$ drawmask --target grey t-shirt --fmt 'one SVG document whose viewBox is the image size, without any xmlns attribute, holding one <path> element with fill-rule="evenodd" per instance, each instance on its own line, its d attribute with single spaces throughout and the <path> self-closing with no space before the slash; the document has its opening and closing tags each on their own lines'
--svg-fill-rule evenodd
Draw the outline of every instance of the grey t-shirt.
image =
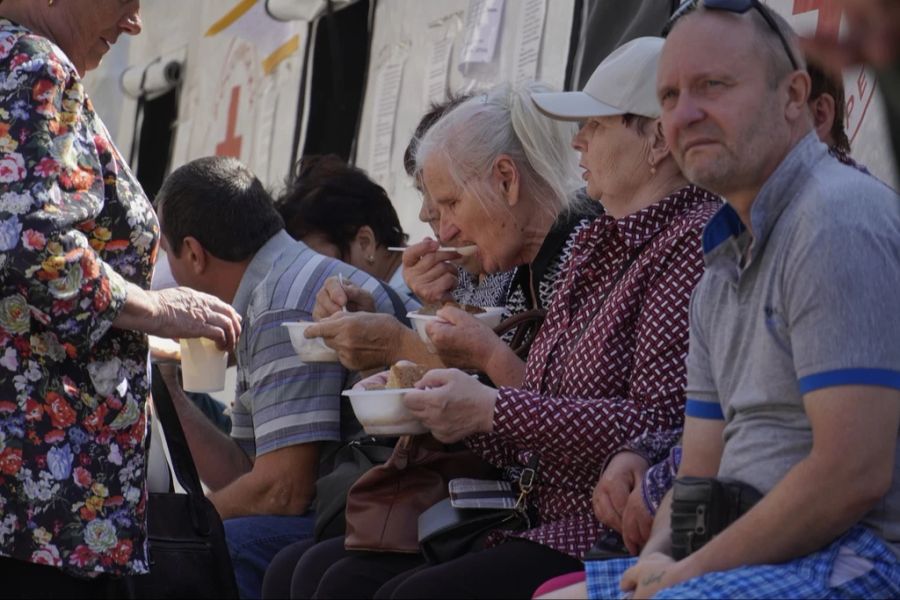
<svg viewBox="0 0 900 600">
<path fill-rule="evenodd" d="M 812 430 L 803 405 L 803 394 L 825 387 L 858 384 L 900 388 L 900 323 L 897 301 L 900 296 L 900 197 L 876 179 L 838 162 L 811 133 L 792 150 L 761 190 L 750 213 L 755 238 L 751 238 L 730 206 L 724 206 L 708 225 L 703 237 L 707 269 L 694 294 L 691 308 L 687 395 L 689 416 L 726 419 L 724 451 L 719 476 L 739 479 L 767 493 L 812 447 Z M 891 489 L 881 503 L 865 516 L 862 523 L 892 545 L 900 556 L 900 442 L 895 447 L 895 468 Z M 741 268 L 740 255 L 749 243 L 751 260 Z"/>
</svg>

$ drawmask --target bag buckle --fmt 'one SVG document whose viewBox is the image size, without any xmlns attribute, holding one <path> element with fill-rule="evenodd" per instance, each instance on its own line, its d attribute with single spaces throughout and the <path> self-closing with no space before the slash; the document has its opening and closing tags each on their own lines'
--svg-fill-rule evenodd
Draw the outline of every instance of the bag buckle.
<svg viewBox="0 0 900 600">
<path fill-rule="evenodd" d="M 520 493 L 517 499 L 515 509 L 521 511 L 525 511 L 525 501 L 527 496 L 533 488 L 536 477 L 536 469 L 538 461 L 538 455 L 533 453 L 529 460 L 528 466 L 525 467 L 520 474 L 518 482 Z"/>
</svg>

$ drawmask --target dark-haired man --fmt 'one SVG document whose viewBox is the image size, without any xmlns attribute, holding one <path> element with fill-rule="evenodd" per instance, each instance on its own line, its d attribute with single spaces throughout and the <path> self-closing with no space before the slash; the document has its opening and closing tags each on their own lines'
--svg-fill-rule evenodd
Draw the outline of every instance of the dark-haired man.
<svg viewBox="0 0 900 600">
<path fill-rule="evenodd" d="M 759 3 L 746 3 L 740 13 L 738 2 L 708 1 L 676 22 L 663 48 L 657 84 L 664 133 L 682 170 L 691 181 L 723 196 L 728 203 L 708 224 L 703 240 L 707 269 L 692 298 L 684 450 L 678 477 L 729 478 L 755 487 L 764 497 L 705 545 L 676 560 L 672 558 L 671 493 L 663 501 L 640 559 L 621 579 L 621 588 L 643 598 L 756 597 L 896 597 L 900 592 L 900 442 L 900 326 L 893 303 L 900 292 L 900 218 L 897 195 L 879 181 L 839 162 L 816 137 L 807 101 L 811 85 L 790 26 Z M 597 562 L 587 566 L 590 597 L 615 597 L 624 561 Z M 705 506 L 710 514 L 723 507 L 715 499 Z"/>
<path fill-rule="evenodd" d="M 273 555 L 285 545 L 311 535 L 313 522 L 310 509 L 323 443 L 339 441 L 352 433 L 352 416 L 342 412 L 340 394 L 349 373 L 338 363 L 302 363 L 292 348 L 284 322 L 310 320 L 319 286 L 329 277 L 342 274 L 345 280 L 371 293 L 378 311 L 404 316 L 404 304 L 392 290 L 357 269 L 316 253 L 284 232 L 283 222 L 261 182 L 245 167 L 233 158 L 211 157 L 193 161 L 171 173 L 156 198 L 164 247 L 176 282 L 211 294 L 231 304 L 243 318 L 243 330 L 236 349 L 237 379 L 231 436 L 222 435 L 169 378 L 169 385 L 202 480 L 212 490 L 209 495 L 223 519 L 242 597 L 259 597 L 264 570 Z"/>
</svg>

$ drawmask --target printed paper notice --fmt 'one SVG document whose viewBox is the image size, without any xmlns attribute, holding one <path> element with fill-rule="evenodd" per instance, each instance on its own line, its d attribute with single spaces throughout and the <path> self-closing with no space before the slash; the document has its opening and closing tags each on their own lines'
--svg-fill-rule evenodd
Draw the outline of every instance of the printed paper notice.
<svg viewBox="0 0 900 600">
<path fill-rule="evenodd" d="M 370 156 L 369 162 L 370 173 L 374 180 L 390 191 L 391 161 L 392 149 L 395 124 L 406 54 L 400 53 L 393 56 L 384 64 L 380 67 L 376 76 L 376 82 L 374 98 L 374 117 L 372 121 Z"/>
<path fill-rule="evenodd" d="M 424 89 L 424 97 L 426 105 L 430 103 L 442 103 L 446 98 L 450 59 L 453 43 L 453 37 L 445 36 L 441 39 L 433 40 L 429 43 L 426 66 L 426 73 Z"/>
<path fill-rule="evenodd" d="M 515 83 L 520 84 L 526 81 L 536 79 L 543 37 L 544 24 L 546 13 L 546 0 L 524 0 L 517 30 L 517 38 L 515 54 Z"/>
<path fill-rule="evenodd" d="M 494 61 L 504 7 L 504 0 L 470 0 L 466 18 L 464 43 L 460 55 L 460 70 L 464 75 L 472 65 L 488 64 Z"/>
</svg>

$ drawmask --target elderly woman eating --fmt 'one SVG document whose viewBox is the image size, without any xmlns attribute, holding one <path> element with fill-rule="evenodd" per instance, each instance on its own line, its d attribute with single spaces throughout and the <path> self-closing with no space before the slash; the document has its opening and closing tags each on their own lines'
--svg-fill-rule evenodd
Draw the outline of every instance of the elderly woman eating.
<svg viewBox="0 0 900 600">
<path fill-rule="evenodd" d="M 533 84 L 515 89 L 503 86 L 471 98 L 448 111 L 432 128 L 454 123 L 467 135 L 466 170 L 481 164 L 495 165 L 479 194 L 473 205 L 484 210 L 469 217 L 475 220 L 464 228 L 441 205 L 447 191 L 436 187 L 436 181 L 423 181 L 421 171 L 415 175 L 423 193 L 423 217 L 437 212 L 435 224 L 439 240 L 464 240 L 478 248 L 475 255 L 484 273 L 516 272 L 504 300 L 505 317 L 549 306 L 578 233 L 596 217 L 598 209 L 575 192 L 579 186 L 575 155 L 568 143 L 575 130 L 571 125 L 544 119 L 531 102 L 529 94 L 548 90 L 545 86 Z M 447 306 L 436 313 L 442 319 L 428 325 L 428 332 L 439 354 L 430 354 L 411 331 L 380 319 L 378 325 L 391 334 L 391 343 L 385 344 L 369 315 L 338 315 L 308 330 L 307 337 L 321 336 L 336 349 L 345 365 L 360 369 L 385 366 L 404 358 L 435 367 L 447 365 L 480 370 L 497 384 L 521 385 L 525 364 L 492 330 L 463 310 Z M 438 242 L 428 241 L 409 247 L 404 255 L 404 269 L 411 288 L 427 301 L 447 297 L 457 279 L 456 266 L 446 261 L 459 257 L 453 252 L 437 251 Z M 319 295 L 328 309 L 314 315 L 319 319 L 340 309 L 336 300 L 347 291 L 332 283 Z M 514 183 L 500 181 L 512 174 Z M 468 296 L 461 301 L 473 303 Z"/>
</svg>

